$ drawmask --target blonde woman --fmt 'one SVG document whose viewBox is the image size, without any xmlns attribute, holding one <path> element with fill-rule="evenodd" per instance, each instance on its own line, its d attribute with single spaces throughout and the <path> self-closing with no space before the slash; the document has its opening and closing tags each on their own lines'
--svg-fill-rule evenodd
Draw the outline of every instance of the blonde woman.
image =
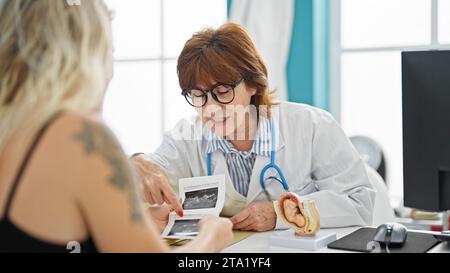
<svg viewBox="0 0 450 273">
<path fill-rule="evenodd" d="M 166 252 L 170 249 L 160 240 L 159 235 L 166 224 L 169 208 L 164 206 L 145 211 L 142 206 L 134 187 L 135 181 L 132 169 L 114 136 L 97 117 L 107 85 L 112 76 L 112 52 L 110 22 L 110 15 L 102 0 L 81 1 L 81 5 L 72 6 L 62 0 L 0 0 L 0 117 L 0 252 L 67 252 L 67 248 L 74 246 L 83 252 Z M 221 218 L 207 218 L 199 224 L 200 233 L 197 239 L 176 251 L 199 252 L 213 252 L 222 250 L 232 238 L 231 221 Z"/>
</svg>

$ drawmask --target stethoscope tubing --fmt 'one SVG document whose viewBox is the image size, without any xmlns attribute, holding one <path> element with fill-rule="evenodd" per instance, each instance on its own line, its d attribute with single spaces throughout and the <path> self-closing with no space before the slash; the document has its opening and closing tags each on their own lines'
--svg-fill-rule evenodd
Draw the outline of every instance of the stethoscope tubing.
<svg viewBox="0 0 450 273">
<path fill-rule="evenodd" d="M 265 174 L 271 169 L 274 169 L 278 174 L 280 178 L 274 176 L 270 176 L 267 180 L 270 179 L 278 181 L 283 187 L 286 192 L 289 192 L 289 187 L 286 180 L 284 175 L 280 167 L 275 163 L 276 156 L 275 143 L 276 143 L 275 126 L 272 118 L 270 122 L 271 126 L 272 145 L 271 150 L 270 163 L 263 168 L 260 175 L 260 184 L 262 189 L 266 192 L 266 179 L 264 179 Z M 207 168 L 208 176 L 212 176 L 212 154 L 208 152 L 207 159 Z"/>
</svg>

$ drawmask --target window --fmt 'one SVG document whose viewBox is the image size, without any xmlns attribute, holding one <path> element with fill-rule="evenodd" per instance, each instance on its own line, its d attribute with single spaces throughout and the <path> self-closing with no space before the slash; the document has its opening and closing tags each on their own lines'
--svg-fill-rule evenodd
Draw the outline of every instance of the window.
<svg viewBox="0 0 450 273">
<path fill-rule="evenodd" d="M 363 0 L 342 0 L 342 47 L 349 48 L 383 47 L 394 46 L 417 45 L 426 45 L 430 43 L 431 39 L 431 1 L 427 0 Z"/>
<path fill-rule="evenodd" d="M 439 21 L 438 25 L 439 33 L 439 42 L 443 44 L 450 44 L 450 0 L 439 0 Z"/>
<path fill-rule="evenodd" d="M 174 127 L 178 120 L 195 114 L 195 110 L 189 106 L 181 95 L 176 69 L 176 61 L 186 41 L 196 32 L 206 27 L 218 27 L 227 21 L 227 0 L 217 0 L 106 0 L 107 3 L 114 13 L 113 30 L 115 53 L 114 77 L 110 85 L 105 98 L 103 113 L 104 119 L 117 135 L 128 155 L 137 152 L 151 152 L 158 147 L 162 139 L 162 133 Z"/>
<path fill-rule="evenodd" d="M 341 0 L 331 1 L 332 16 L 331 23 L 332 31 L 331 84 L 332 112 L 341 122 L 348 135 L 364 135 L 370 137 L 378 142 L 384 150 L 387 162 L 387 180 L 393 197 L 401 198 L 403 194 L 402 114 L 401 77 L 401 52 L 408 50 L 439 49 L 450 48 L 450 0 Z"/>
</svg>

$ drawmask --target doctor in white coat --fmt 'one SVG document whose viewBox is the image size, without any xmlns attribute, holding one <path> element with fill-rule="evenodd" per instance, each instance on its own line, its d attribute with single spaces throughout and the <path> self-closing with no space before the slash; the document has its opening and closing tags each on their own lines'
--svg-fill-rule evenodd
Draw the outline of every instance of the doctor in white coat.
<svg viewBox="0 0 450 273">
<path fill-rule="evenodd" d="M 236 24 L 229 23 L 216 30 L 210 29 L 197 33 L 187 42 L 178 61 L 178 72 L 180 84 L 187 102 L 198 110 L 198 116 L 181 121 L 174 130 L 166 134 L 160 147 L 153 154 L 137 154 L 132 158 L 141 177 L 143 193 L 147 201 L 154 204 L 168 203 L 180 216 L 184 213 L 175 192 L 180 178 L 222 174 L 226 175 L 226 200 L 222 215 L 230 217 L 236 230 L 264 231 L 287 228 L 281 221 L 274 207 L 274 202 L 286 191 L 294 192 L 304 200 L 315 200 L 321 219 L 321 227 L 338 227 L 371 224 L 375 193 L 367 175 L 364 163 L 341 128 L 328 112 L 306 105 L 290 103 L 275 103 L 268 89 L 267 68 L 244 29 Z"/>
</svg>

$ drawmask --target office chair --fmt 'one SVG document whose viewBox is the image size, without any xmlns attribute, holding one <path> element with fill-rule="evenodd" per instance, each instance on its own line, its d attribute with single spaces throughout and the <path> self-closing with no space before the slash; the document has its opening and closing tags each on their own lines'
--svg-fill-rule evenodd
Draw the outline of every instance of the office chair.
<svg viewBox="0 0 450 273">
<path fill-rule="evenodd" d="M 372 168 L 377 171 L 384 181 L 386 181 L 386 166 L 385 157 L 383 151 L 381 147 L 377 142 L 370 138 L 363 136 L 354 136 L 349 138 L 354 146 L 361 156 L 367 165 L 368 165 Z"/>
</svg>

